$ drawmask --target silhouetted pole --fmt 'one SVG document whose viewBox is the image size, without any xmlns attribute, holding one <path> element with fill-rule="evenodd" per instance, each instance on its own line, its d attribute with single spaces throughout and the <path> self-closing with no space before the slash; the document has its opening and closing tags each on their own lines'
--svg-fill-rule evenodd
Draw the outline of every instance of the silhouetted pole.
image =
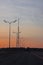
<svg viewBox="0 0 43 65">
<path fill-rule="evenodd" d="M 16 47 L 19 47 L 19 33 L 22 33 L 20 32 L 19 32 L 19 17 L 18 19 L 18 25 L 17 29 L 18 31 L 16 32 L 12 32 L 15 33 L 16 33 L 17 37 L 16 35 Z"/>
<path fill-rule="evenodd" d="M 19 17 L 18 20 L 18 28 L 17 39 L 18 43 L 17 44 L 18 46 L 16 47 L 19 47 Z"/>
<path fill-rule="evenodd" d="M 11 32 L 11 23 L 9 23 L 9 47 L 10 49 L 10 44 Z"/>
<path fill-rule="evenodd" d="M 8 21 L 4 20 L 5 23 L 9 23 L 9 47 L 10 49 L 10 44 L 11 32 L 11 23 L 15 23 L 17 20 L 10 22 L 6 22 Z"/>
</svg>

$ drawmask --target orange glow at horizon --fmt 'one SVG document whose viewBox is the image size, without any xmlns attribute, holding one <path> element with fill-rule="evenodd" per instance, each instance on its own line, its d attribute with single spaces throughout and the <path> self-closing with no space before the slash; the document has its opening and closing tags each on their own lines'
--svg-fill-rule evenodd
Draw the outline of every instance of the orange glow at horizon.
<svg viewBox="0 0 43 65">
<path fill-rule="evenodd" d="M 9 48 L 9 39 L 0 39 L 0 48 L 7 48 L 5 47 Z M 10 47 L 16 47 L 16 39 L 14 37 L 10 42 Z"/>
<path fill-rule="evenodd" d="M 37 48 L 43 48 L 43 41 L 37 40 L 33 38 L 20 38 L 19 45 L 20 47 L 24 47 Z M 9 45 L 9 40 L 7 39 L 1 39 L 0 42 L 0 48 L 6 48 L 7 47 L 8 49 Z M 16 47 L 16 38 L 11 38 L 11 42 L 10 40 L 11 44 L 10 42 L 10 47 Z"/>
</svg>

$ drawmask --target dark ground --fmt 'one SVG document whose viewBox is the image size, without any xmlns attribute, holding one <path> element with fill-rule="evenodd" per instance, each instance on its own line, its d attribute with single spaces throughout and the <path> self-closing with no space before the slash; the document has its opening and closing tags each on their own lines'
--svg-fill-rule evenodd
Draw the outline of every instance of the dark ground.
<svg viewBox="0 0 43 65">
<path fill-rule="evenodd" d="M 4 49 L 0 49 L 0 65 L 43 65 L 43 49 L 40 49 L 36 48 L 38 49 L 32 48 L 9 48 L 11 49 L 7 48 L 6 49 L 2 48 Z"/>
</svg>

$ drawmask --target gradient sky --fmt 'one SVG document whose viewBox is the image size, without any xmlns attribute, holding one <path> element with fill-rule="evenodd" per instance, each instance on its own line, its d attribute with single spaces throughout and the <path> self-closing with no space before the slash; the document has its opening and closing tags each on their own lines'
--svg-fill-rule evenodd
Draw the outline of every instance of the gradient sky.
<svg viewBox="0 0 43 65">
<path fill-rule="evenodd" d="M 41 48 L 43 44 L 43 0 L 0 0 L 0 42 L 5 37 L 7 39 L 8 36 L 8 24 L 6 24 L 3 22 L 4 18 L 5 20 L 12 21 L 19 17 L 20 18 L 20 31 L 21 31 L 21 34 L 20 35 L 21 35 L 21 37 L 26 38 L 26 39 L 28 42 L 27 43 L 29 43 L 29 41 L 27 40 L 27 38 L 29 39 L 29 38 L 32 38 L 32 40 L 34 41 L 32 42 L 31 47 L 38 47 L 38 46 L 40 47 L 39 45 L 39 42 L 40 42 Z M 12 31 L 11 32 L 12 33 L 12 36 L 15 36 L 15 34 L 12 33 L 13 31 L 17 31 L 17 22 L 15 24 L 12 24 Z M 37 44 L 35 42 L 33 38 L 37 39 L 38 38 L 38 41 Z M 35 46 L 33 46 L 34 44 Z M 30 41 L 31 42 L 31 40 Z M 5 40 L 4 40 L 5 41 Z M 40 41 L 39 41 L 40 40 Z M 34 42 L 34 43 L 33 42 Z M 1 44 L 1 43 L 0 43 Z M 28 44 L 27 44 L 28 45 Z M 38 46 L 37 46 L 38 45 Z"/>
</svg>

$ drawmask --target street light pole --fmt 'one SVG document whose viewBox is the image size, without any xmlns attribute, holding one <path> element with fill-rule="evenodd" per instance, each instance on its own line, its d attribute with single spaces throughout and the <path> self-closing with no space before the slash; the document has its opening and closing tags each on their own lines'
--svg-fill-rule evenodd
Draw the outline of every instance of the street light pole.
<svg viewBox="0 0 43 65">
<path fill-rule="evenodd" d="M 18 31 L 17 36 L 18 46 L 19 44 L 19 17 L 18 19 Z"/>
<path fill-rule="evenodd" d="M 6 22 L 8 21 L 4 20 L 5 23 L 9 23 L 9 47 L 10 49 L 10 44 L 11 32 L 11 23 L 15 23 L 17 20 L 10 22 Z"/>
<path fill-rule="evenodd" d="M 9 47 L 10 49 L 10 44 L 11 32 L 11 23 L 9 23 Z"/>
</svg>

